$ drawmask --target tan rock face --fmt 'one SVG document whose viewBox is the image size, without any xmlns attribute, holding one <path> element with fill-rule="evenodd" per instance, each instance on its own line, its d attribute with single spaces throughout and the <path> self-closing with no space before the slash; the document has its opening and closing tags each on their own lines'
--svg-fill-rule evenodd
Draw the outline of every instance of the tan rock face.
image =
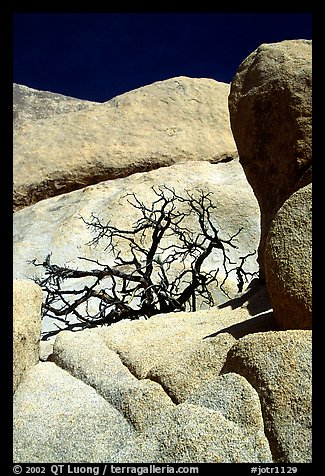
<svg viewBox="0 0 325 476">
<path fill-rule="evenodd" d="M 174 405 L 169 397 L 158 384 L 147 379 L 138 380 L 122 362 L 118 355 L 108 348 L 103 337 L 102 328 L 97 328 L 75 333 L 64 331 L 59 334 L 56 339 L 51 360 L 74 376 L 92 387 L 122 414 L 137 430 L 142 431 L 153 424 L 169 406 Z"/>
<path fill-rule="evenodd" d="M 126 176 L 136 172 L 150 170 L 184 161 L 203 160 L 215 163 L 224 158 L 237 156 L 237 152 L 230 127 L 227 99 L 230 85 L 209 79 L 178 77 L 152 84 L 124 94 L 104 103 L 93 104 L 85 102 L 64 101 L 62 96 L 47 94 L 44 100 L 44 92 L 32 93 L 20 86 L 16 90 L 16 114 L 19 118 L 14 133 L 14 206 L 16 210 L 45 198 L 73 190 L 108 179 Z M 49 112 L 44 111 L 50 103 Z"/>
<path fill-rule="evenodd" d="M 215 379 L 203 385 L 186 400 L 186 403 L 203 406 L 210 409 L 220 411 L 225 418 L 232 421 L 242 427 L 250 427 L 259 432 L 264 426 L 263 417 L 262 417 L 260 400 L 256 391 L 248 382 L 245 378 L 238 374 L 232 372 L 220 375 Z"/>
<path fill-rule="evenodd" d="M 267 440 L 261 430 L 242 427 L 224 417 L 221 412 L 188 403 L 183 403 L 169 410 L 159 424 L 154 425 L 146 434 L 142 434 L 135 438 L 131 445 L 116 449 L 116 453 L 112 456 L 111 462 L 136 463 L 171 463 L 189 464 L 198 463 L 265 463 L 272 462 L 272 458 Z"/>
<path fill-rule="evenodd" d="M 283 205 L 277 213 L 273 221 L 266 241 L 265 258 L 265 267 L 266 281 L 272 305 L 276 319 L 281 329 L 311 329 L 312 325 L 312 185 L 310 184 L 296 191 Z"/>
<path fill-rule="evenodd" d="M 224 364 L 229 350 L 236 341 L 235 337 L 231 333 L 234 328 L 247 325 L 246 332 L 255 332 L 248 308 L 244 306 L 233 311 L 227 307 L 223 309 L 214 308 L 210 310 L 190 313 L 182 312 L 157 315 L 145 321 L 122 322 L 100 330 L 104 340 L 109 348 L 117 352 L 123 362 L 138 379 L 148 378 L 160 383 L 174 402 L 179 403 L 183 402 L 194 392 L 206 383 L 212 380 L 218 375 Z M 269 322 L 263 324 L 268 326 L 272 319 L 269 315 Z"/>
<path fill-rule="evenodd" d="M 265 430 L 275 462 L 306 463 L 311 462 L 312 454 L 312 342 L 311 331 L 297 330 L 287 330 L 289 331 L 264 332 L 248 335 L 242 338 L 230 349 L 222 373 L 234 372 L 244 376 L 257 392 L 260 398 Z"/>
<path fill-rule="evenodd" d="M 133 425 L 136 431 L 135 437 L 125 441 L 125 445 L 115 445 L 115 453 L 109 453 L 112 462 L 129 463 L 154 461 L 158 463 L 171 462 L 273 462 L 267 438 L 264 433 L 264 426 L 259 398 L 257 393 L 244 377 L 234 374 L 218 375 L 226 359 L 226 354 L 237 340 L 226 331 L 247 323 L 246 332 L 255 332 L 255 325 L 246 305 L 235 310 L 229 308 L 189 313 L 171 313 L 153 317 L 145 321 L 120 322 L 109 327 L 104 327 L 77 332 L 62 332 L 56 337 L 52 358 L 56 364 L 91 387 L 124 416 L 127 421 Z M 35 425 L 35 436 L 41 430 Z M 64 437 L 64 429 L 60 432 Z"/>
<path fill-rule="evenodd" d="M 231 126 L 238 149 L 241 164 L 258 200 L 261 211 L 261 225 L 260 264 L 262 275 L 264 275 L 264 256 L 265 238 L 274 215 L 284 202 L 296 189 L 311 182 L 312 112 L 312 93 L 311 89 L 312 75 L 312 41 L 302 40 L 290 40 L 278 43 L 261 45 L 242 62 L 232 82 L 229 103 Z"/>
<path fill-rule="evenodd" d="M 40 351 L 39 346 L 41 330 L 41 319 L 42 293 L 41 288 L 32 281 L 24 280 L 14 280 L 13 285 L 13 390 L 15 392 L 22 378 L 27 370 L 38 363 Z"/>
</svg>

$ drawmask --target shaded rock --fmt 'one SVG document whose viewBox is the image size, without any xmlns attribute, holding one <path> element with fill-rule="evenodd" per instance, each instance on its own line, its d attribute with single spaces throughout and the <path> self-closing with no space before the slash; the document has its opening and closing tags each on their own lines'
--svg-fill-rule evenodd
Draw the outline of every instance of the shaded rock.
<svg viewBox="0 0 325 476">
<path fill-rule="evenodd" d="M 211 218 L 220 229 L 220 235 L 226 239 L 238 232 L 243 227 L 235 242 L 239 249 L 228 248 L 228 255 L 231 261 L 239 263 L 239 257 L 257 250 L 260 233 L 259 211 L 257 201 L 237 160 L 226 163 L 211 164 L 206 162 L 194 162 L 165 167 L 147 173 L 135 174 L 129 177 L 108 181 L 73 192 L 48 199 L 26 208 L 14 214 L 14 232 L 13 236 L 14 250 L 14 277 L 27 278 L 44 275 L 43 268 L 33 266 L 30 261 L 34 259 L 41 263 L 51 251 L 51 263 L 61 265 L 66 265 L 80 269 L 93 269 L 94 264 L 78 259 L 78 256 L 97 260 L 111 266 L 115 265 L 115 258 L 105 250 L 107 243 L 104 239 L 95 249 L 87 244 L 94 236 L 79 217 L 89 220 L 93 213 L 105 223 L 109 222 L 124 229 L 131 229 L 135 221 L 141 217 L 141 213 L 130 205 L 125 197 L 128 192 L 134 192 L 139 199 L 149 205 L 157 198 L 154 194 L 152 188 L 167 184 L 175 189 L 176 193 L 183 195 L 185 189 L 195 193 L 200 189 L 212 193 L 211 198 L 212 202 L 217 208 L 211 210 Z M 220 283 L 223 278 L 220 253 L 218 251 L 210 255 L 206 263 L 206 269 L 213 270 L 220 268 L 218 278 Z M 232 272 L 228 279 L 225 287 L 232 297 L 238 293 L 236 273 Z M 210 286 L 217 303 L 225 302 L 228 298 L 215 286 Z M 251 256 L 246 262 L 245 269 L 250 272 L 257 271 L 256 256 Z M 123 254 L 129 254 L 128 245 L 120 241 L 119 246 Z M 193 231 L 198 230 L 193 220 L 188 220 L 187 224 Z M 170 272 L 179 272 L 176 261 Z M 45 320 L 44 324 L 48 330 L 54 327 Z M 175 240 L 171 235 L 170 241 L 166 241 L 166 246 Z M 145 245 L 149 243 L 147 238 Z"/>
<path fill-rule="evenodd" d="M 297 330 L 287 330 L 289 331 L 266 332 L 248 335 L 240 339 L 229 351 L 222 373 L 234 372 L 244 376 L 255 389 L 259 395 L 260 399 L 266 435 L 269 441 L 274 461 L 289 463 L 311 462 L 312 422 L 311 407 L 312 377 L 311 366 L 312 362 L 311 345 L 311 331 Z"/>
<path fill-rule="evenodd" d="M 133 435 L 134 431 L 119 412 L 113 407 L 93 389 L 50 362 L 40 362 L 29 371 L 15 393 L 13 407 L 13 440 L 14 448 L 13 459 L 15 463 L 94 463 L 110 461 L 110 455 L 114 453 L 116 447 L 122 448 Z"/>
<path fill-rule="evenodd" d="M 41 309 L 43 296 L 41 288 L 32 281 L 24 280 L 14 280 L 13 283 L 13 391 L 15 392 L 25 372 L 39 362 L 39 347 L 41 331 Z"/>
<path fill-rule="evenodd" d="M 47 341 L 41 340 L 40 343 L 40 361 L 44 361 L 50 360 L 50 357 L 53 351 L 53 341 Z"/>
<path fill-rule="evenodd" d="M 258 278 L 254 278 L 250 283 L 246 290 L 241 294 L 234 298 L 227 301 L 219 306 L 222 309 L 228 307 L 232 309 L 236 309 L 240 307 L 247 307 L 251 315 L 254 315 L 267 312 L 271 309 L 271 305 L 267 289 L 265 285 Z"/>
<path fill-rule="evenodd" d="M 203 160 L 215 163 L 225 158 L 237 156 L 236 147 L 231 133 L 227 101 L 230 85 L 210 79 L 177 77 L 149 85 L 124 94 L 104 103 L 91 105 L 85 102 L 66 100 L 61 96 L 49 94 L 41 91 L 28 93 L 22 86 L 16 87 L 16 99 L 18 103 L 15 108 L 24 119 L 14 131 L 14 210 L 19 209 L 43 199 L 103 181 L 184 161 Z M 44 105 L 49 103 L 51 113 L 43 113 Z"/>
<path fill-rule="evenodd" d="M 158 384 L 147 380 L 140 381 L 130 373 L 127 367 L 123 365 L 118 355 L 107 347 L 102 337 L 101 328 L 85 330 L 77 333 L 63 331 L 56 338 L 51 360 L 74 376 L 96 389 L 98 393 L 123 414 L 126 419 L 139 431 L 153 424 L 167 408 L 174 404 Z"/>
<path fill-rule="evenodd" d="M 51 92 L 45 91 L 41 91 L 22 85 L 14 83 L 13 86 L 13 125 L 15 131 L 23 130 L 24 126 L 36 121 L 54 117 L 57 115 L 78 111 L 97 105 L 99 103 L 74 98 Z"/>
<path fill-rule="evenodd" d="M 261 211 L 261 239 L 259 257 L 262 276 L 264 276 L 264 255 L 265 239 L 274 215 L 288 197 L 299 188 L 311 182 L 312 144 L 312 96 L 311 92 L 312 74 L 312 42 L 305 40 L 289 40 L 271 44 L 263 44 L 253 52 L 241 63 L 232 82 L 229 103 L 231 126 L 238 149 L 241 164 L 258 200 Z"/>
<path fill-rule="evenodd" d="M 312 325 L 312 185 L 309 184 L 291 195 L 277 213 L 273 221 L 266 241 L 265 258 L 265 267 L 266 281 L 275 317 L 281 329 L 311 329 Z"/>
<path fill-rule="evenodd" d="M 253 431 L 239 426 L 227 419 L 219 412 L 203 407 L 186 403 L 183 403 L 166 412 L 160 423 L 152 427 L 150 431 L 135 438 L 134 443 L 123 448 L 115 453 L 112 457 L 112 462 L 135 463 L 148 463 L 152 462 L 161 463 L 209 463 L 272 462 L 272 457 L 267 440 L 261 432 Z"/>
</svg>

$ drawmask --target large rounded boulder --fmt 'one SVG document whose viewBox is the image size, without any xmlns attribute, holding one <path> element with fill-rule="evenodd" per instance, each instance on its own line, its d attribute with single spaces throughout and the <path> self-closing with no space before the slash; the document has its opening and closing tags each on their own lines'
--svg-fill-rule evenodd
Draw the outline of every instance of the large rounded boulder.
<svg viewBox="0 0 325 476">
<path fill-rule="evenodd" d="M 311 89 L 312 77 L 312 42 L 308 40 L 288 40 L 272 44 L 262 44 L 242 62 L 232 82 L 229 103 L 231 126 L 238 150 L 241 164 L 258 200 L 261 212 L 261 236 L 259 258 L 261 276 L 264 277 L 264 257 L 265 239 L 274 215 L 294 191 L 311 182 L 312 140 L 312 93 Z"/>
<path fill-rule="evenodd" d="M 310 184 L 295 192 L 285 203 L 278 212 L 272 224 L 266 241 L 265 256 L 265 264 L 266 282 L 275 316 L 281 329 L 311 329 L 312 319 L 312 185 Z"/>
</svg>

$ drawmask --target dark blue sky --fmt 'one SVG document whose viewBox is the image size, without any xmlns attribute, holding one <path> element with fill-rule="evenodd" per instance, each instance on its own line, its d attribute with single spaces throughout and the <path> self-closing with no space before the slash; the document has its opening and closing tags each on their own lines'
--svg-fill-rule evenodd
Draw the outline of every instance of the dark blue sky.
<svg viewBox="0 0 325 476">
<path fill-rule="evenodd" d="M 211 12 L 157 13 L 125 13 L 15 13 L 13 21 L 13 81 L 38 89 L 51 91 L 78 98 L 99 101 L 105 101 L 115 96 L 147 84 L 177 76 L 204 77 L 230 83 L 241 61 L 261 44 L 281 41 L 287 39 L 312 39 L 312 13 L 232 13 Z"/>
</svg>

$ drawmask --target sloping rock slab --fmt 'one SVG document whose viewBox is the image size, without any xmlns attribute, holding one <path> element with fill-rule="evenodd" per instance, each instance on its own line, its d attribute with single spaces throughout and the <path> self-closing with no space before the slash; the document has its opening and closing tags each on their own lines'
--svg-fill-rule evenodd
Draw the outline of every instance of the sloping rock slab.
<svg viewBox="0 0 325 476">
<path fill-rule="evenodd" d="M 211 79 L 179 77 L 154 83 L 116 97 L 108 102 L 92 105 L 68 102 L 67 112 L 57 114 L 58 106 L 51 106 L 53 114 L 29 113 L 32 107 L 44 109 L 44 93 L 33 93 L 33 102 L 26 100 L 18 113 L 25 118 L 14 132 L 14 205 L 15 211 L 43 199 L 103 181 L 184 161 L 203 160 L 215 163 L 228 157 L 237 157 L 237 151 L 230 127 L 228 104 L 229 85 Z M 53 94 L 53 99 L 50 104 L 57 102 L 57 96 Z M 27 113 L 22 109 L 27 103 Z M 58 104 L 64 104 L 61 97 Z"/>
<path fill-rule="evenodd" d="M 55 117 L 56 115 L 83 110 L 92 106 L 95 106 L 99 103 L 74 98 L 60 94 L 46 91 L 42 91 L 22 85 L 14 83 L 13 86 L 13 120 L 14 130 L 18 132 L 32 122 Z"/>
<path fill-rule="evenodd" d="M 154 316 L 146 321 L 121 322 L 100 330 L 107 345 L 119 355 L 122 361 L 138 379 L 148 378 L 160 383 L 171 398 L 177 403 L 182 402 L 204 384 L 218 376 L 227 357 L 227 352 L 237 340 L 227 330 L 236 324 L 249 323 L 251 317 L 246 307 L 234 310 L 213 308 L 207 311 L 172 313 Z M 245 332 L 254 331 L 254 323 L 249 331 L 249 324 Z M 270 314 L 269 319 L 273 322 Z"/>
</svg>

